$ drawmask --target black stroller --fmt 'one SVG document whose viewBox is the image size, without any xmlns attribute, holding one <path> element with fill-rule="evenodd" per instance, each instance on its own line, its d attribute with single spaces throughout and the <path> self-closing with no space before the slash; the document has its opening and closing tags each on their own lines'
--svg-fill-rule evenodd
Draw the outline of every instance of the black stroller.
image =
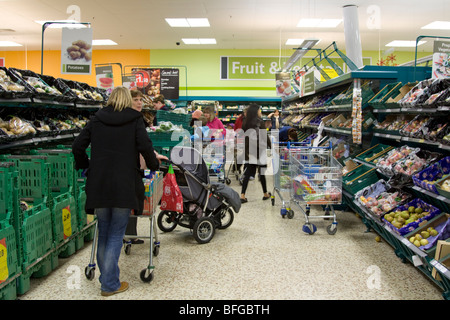
<svg viewBox="0 0 450 320">
<path fill-rule="evenodd" d="M 201 155 L 196 149 L 188 147 L 180 147 L 176 146 L 171 151 L 170 162 L 173 166 L 174 171 L 177 183 L 183 196 L 183 212 L 165 211 L 161 211 L 157 220 L 158 227 L 164 232 L 171 232 L 179 225 L 192 230 L 195 240 L 201 244 L 207 243 L 213 238 L 216 228 L 221 229 L 228 228 L 232 223 L 234 219 L 234 214 L 239 212 L 241 204 L 238 193 L 229 187 L 221 183 L 209 181 L 208 169 Z M 162 166 L 161 170 L 167 174 L 168 167 Z"/>
</svg>

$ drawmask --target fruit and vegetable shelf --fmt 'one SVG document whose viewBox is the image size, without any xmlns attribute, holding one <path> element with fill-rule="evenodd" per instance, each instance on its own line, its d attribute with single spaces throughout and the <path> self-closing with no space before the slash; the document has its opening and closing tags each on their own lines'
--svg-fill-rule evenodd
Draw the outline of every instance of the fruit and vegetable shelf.
<svg viewBox="0 0 450 320">
<path fill-rule="evenodd" d="M 84 83 L 58 78 L 58 79 L 45 75 L 40 75 L 28 70 L 0 67 L 0 149 L 33 145 L 50 142 L 55 142 L 74 138 L 87 122 L 91 110 L 101 107 L 108 97 L 106 91 L 88 85 Z"/>
<path fill-rule="evenodd" d="M 410 261 L 444 290 L 443 298 L 450 299 L 450 219 L 450 170 L 449 141 L 450 135 L 449 124 L 450 86 L 448 80 L 424 80 L 415 85 L 399 100 L 390 104 L 388 109 L 380 107 L 379 111 L 389 110 L 387 118 L 374 122 L 373 129 L 374 134 L 370 148 L 354 155 L 345 161 L 346 165 L 343 181 L 344 199 L 351 208 L 363 217 L 363 221 L 369 229 L 374 229 L 394 247 L 396 255 L 405 261 Z M 399 114 L 394 116 L 390 110 L 396 110 Z M 373 112 L 381 115 L 385 112 Z M 393 104 L 398 104 L 394 109 Z"/>
<path fill-rule="evenodd" d="M 354 145 L 350 142 L 334 138 L 337 143 L 333 145 L 333 155 L 344 165 L 343 176 L 343 203 L 362 217 L 362 221 L 370 230 L 374 230 L 394 248 L 395 254 L 405 262 L 409 260 L 444 291 L 443 295 L 446 300 L 450 298 L 450 140 L 450 79 L 439 79 L 403 84 L 399 82 L 390 83 L 375 94 L 368 85 L 363 87 L 363 115 L 363 137 L 371 136 L 370 143 L 365 147 Z M 349 90 L 344 90 L 345 95 L 337 92 L 321 94 L 299 101 L 290 100 L 288 108 L 283 110 L 284 123 L 298 128 L 315 129 L 324 124 L 324 134 L 351 136 L 352 118 L 344 116 L 352 109 L 348 106 Z"/>
</svg>

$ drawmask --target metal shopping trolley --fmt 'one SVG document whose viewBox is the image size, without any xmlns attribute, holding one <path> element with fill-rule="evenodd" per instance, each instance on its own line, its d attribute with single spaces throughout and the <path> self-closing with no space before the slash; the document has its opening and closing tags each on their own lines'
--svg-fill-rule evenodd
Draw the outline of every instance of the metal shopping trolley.
<svg viewBox="0 0 450 320">
<path fill-rule="evenodd" d="M 282 202 L 280 213 L 283 219 L 287 216 L 291 220 L 294 216 L 294 212 L 290 206 L 290 200 L 292 183 L 291 182 L 291 173 L 289 157 L 290 157 L 290 149 L 295 148 L 306 148 L 311 143 L 307 142 L 294 143 L 292 142 L 279 142 L 272 140 L 272 148 L 273 180 L 274 187 L 271 198 L 272 207 L 275 205 L 275 194 L 278 195 Z"/>
<path fill-rule="evenodd" d="M 342 198 L 342 167 L 334 157 L 331 147 L 311 147 L 289 148 L 289 167 L 291 178 L 291 200 L 300 208 L 304 215 L 305 221 L 302 230 L 309 234 L 314 234 L 317 230 L 316 226 L 308 221 L 312 218 L 316 218 L 333 219 L 333 222 L 327 228 L 327 232 L 331 235 L 335 234 L 337 230 L 337 223 L 336 216 L 333 205 L 341 204 Z M 320 215 L 310 216 L 310 205 L 318 205 L 324 207 L 325 215 Z M 306 204 L 305 210 L 300 204 Z"/>
<path fill-rule="evenodd" d="M 125 235 L 124 239 L 126 239 L 124 246 L 125 252 L 128 256 L 131 252 L 131 239 L 137 238 L 146 239 L 150 239 L 149 258 L 149 263 L 147 267 L 140 272 L 140 277 L 143 282 L 151 282 L 153 279 L 153 272 L 155 268 L 153 264 L 153 255 L 156 256 L 159 254 L 159 249 L 160 245 L 157 234 L 157 227 L 155 221 L 155 212 L 162 197 L 163 189 L 163 173 L 159 171 L 150 173 L 146 171 L 146 179 L 144 179 L 145 191 L 144 207 L 142 215 L 131 215 L 130 217 L 137 219 L 150 219 L 149 236 Z M 85 269 L 85 275 L 88 280 L 93 280 L 95 276 L 95 259 L 97 244 L 98 226 L 96 221 L 96 223 L 89 265 Z"/>
</svg>

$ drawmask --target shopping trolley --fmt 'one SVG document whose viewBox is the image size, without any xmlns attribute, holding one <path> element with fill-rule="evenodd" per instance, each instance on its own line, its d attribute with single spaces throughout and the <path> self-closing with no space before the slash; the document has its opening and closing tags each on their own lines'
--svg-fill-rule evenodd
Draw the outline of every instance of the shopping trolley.
<svg viewBox="0 0 450 320">
<path fill-rule="evenodd" d="M 124 250 L 128 256 L 131 252 L 131 239 L 139 238 L 144 239 L 150 239 L 149 258 L 149 263 L 147 267 L 140 272 L 140 277 L 143 282 L 151 282 L 153 279 L 153 272 L 155 268 L 153 264 L 153 255 L 156 256 L 159 254 L 160 242 L 158 241 L 157 228 L 155 221 L 155 212 L 163 195 L 163 173 L 160 171 L 150 173 L 147 169 L 145 173 L 146 178 L 144 179 L 145 193 L 144 205 L 142 215 L 131 215 L 130 218 L 141 219 L 150 219 L 149 236 L 127 235 L 124 236 Z M 97 245 L 98 227 L 97 221 L 95 224 L 94 241 L 93 241 L 89 265 L 85 269 L 85 275 L 88 280 L 93 280 L 95 276 L 95 258 Z"/>
<path fill-rule="evenodd" d="M 329 147 L 311 147 L 289 148 L 289 168 L 291 176 L 291 200 L 300 208 L 304 215 L 305 221 L 302 230 L 309 234 L 314 234 L 317 230 L 316 226 L 309 221 L 312 218 L 321 218 L 328 219 L 332 218 L 333 222 L 327 228 L 327 232 L 331 235 L 335 234 L 337 230 L 337 225 L 336 214 L 334 210 L 333 205 L 341 204 L 342 198 L 342 167 L 332 154 L 331 144 Z M 310 205 L 321 205 L 324 209 L 326 215 L 320 215 L 310 216 Z M 300 204 L 305 204 L 305 210 Z"/>
<path fill-rule="evenodd" d="M 272 206 L 275 206 L 275 194 L 277 194 L 281 200 L 282 203 L 280 213 L 283 219 L 287 216 L 291 220 L 294 216 L 294 212 L 290 207 L 291 185 L 292 187 L 290 165 L 289 159 L 290 155 L 290 149 L 295 148 L 304 148 L 310 145 L 310 141 L 302 142 L 279 142 L 272 139 L 272 153 L 273 175 L 273 180 L 274 188 L 271 197 Z"/>
</svg>

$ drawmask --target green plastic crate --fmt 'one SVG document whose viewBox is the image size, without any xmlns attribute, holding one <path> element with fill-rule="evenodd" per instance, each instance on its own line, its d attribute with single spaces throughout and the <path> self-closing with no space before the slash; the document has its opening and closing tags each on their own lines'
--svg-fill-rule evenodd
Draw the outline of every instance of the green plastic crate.
<svg viewBox="0 0 450 320">
<path fill-rule="evenodd" d="M 372 184 L 378 181 L 378 177 L 376 173 L 376 168 L 372 168 L 363 164 L 361 164 L 350 171 L 343 176 L 342 184 L 344 189 L 353 195 L 354 195 L 359 191 L 367 186 Z"/>
<path fill-rule="evenodd" d="M 393 147 L 388 145 L 381 144 L 377 144 L 355 156 L 356 159 L 366 162 L 371 163 L 376 159 L 385 154 L 389 151 L 393 149 Z"/>
<path fill-rule="evenodd" d="M 78 232 L 78 224 L 76 202 L 74 197 L 71 193 L 67 192 L 52 198 L 51 207 L 53 236 L 54 242 L 56 246 L 63 242 L 68 238 Z"/>
<path fill-rule="evenodd" d="M 77 194 L 75 195 L 76 205 L 77 216 L 78 222 L 79 230 L 82 230 L 87 224 L 87 215 L 85 209 L 86 195 L 85 188 L 85 184 L 79 184 L 78 188 L 75 190 L 77 190 Z"/>
<path fill-rule="evenodd" d="M 50 175 L 50 166 L 47 161 L 47 157 L 41 156 L 20 155 L 16 156 L 12 155 L 7 157 L 7 161 L 14 162 L 17 168 L 19 179 L 19 198 L 35 205 L 42 203 L 48 204 L 50 193 L 49 181 Z"/>
<path fill-rule="evenodd" d="M 376 109 L 386 109 L 385 103 L 389 98 L 397 95 L 401 92 L 398 90 L 402 87 L 402 82 L 393 82 L 395 83 L 390 83 L 388 84 L 384 87 L 367 102 L 374 107 Z"/>
<path fill-rule="evenodd" d="M 47 161 L 51 167 L 51 174 L 49 183 L 51 191 L 58 194 L 68 192 L 73 192 L 75 185 L 76 177 L 75 164 L 74 157 L 71 150 L 65 149 L 40 149 L 31 151 L 35 154 L 45 155 L 47 157 Z"/>
<path fill-rule="evenodd" d="M 14 277 L 21 271 L 18 256 L 18 246 L 16 236 L 16 232 L 12 223 L 13 212 L 10 212 L 7 218 L 0 221 L 0 300 L 11 300 L 17 297 Z"/>
<path fill-rule="evenodd" d="M 52 219 L 51 210 L 43 202 L 25 211 L 19 213 L 21 225 L 22 255 L 22 263 L 24 272 L 31 265 L 44 256 L 53 248 L 52 223 Z"/>
<path fill-rule="evenodd" d="M 192 118 L 192 114 L 185 114 L 162 110 L 158 110 L 156 114 L 157 122 L 158 126 L 161 122 L 165 121 L 169 121 L 173 124 L 175 125 L 179 125 L 186 129 L 190 129 L 190 123 Z"/>
<path fill-rule="evenodd" d="M 14 186 L 13 179 L 17 179 L 17 174 L 15 170 L 15 164 L 11 162 L 7 162 L 5 163 L 0 163 L 0 221 L 6 219 L 9 214 L 13 212 L 14 205 L 14 201 L 18 201 L 14 196 L 13 190 Z"/>
</svg>

